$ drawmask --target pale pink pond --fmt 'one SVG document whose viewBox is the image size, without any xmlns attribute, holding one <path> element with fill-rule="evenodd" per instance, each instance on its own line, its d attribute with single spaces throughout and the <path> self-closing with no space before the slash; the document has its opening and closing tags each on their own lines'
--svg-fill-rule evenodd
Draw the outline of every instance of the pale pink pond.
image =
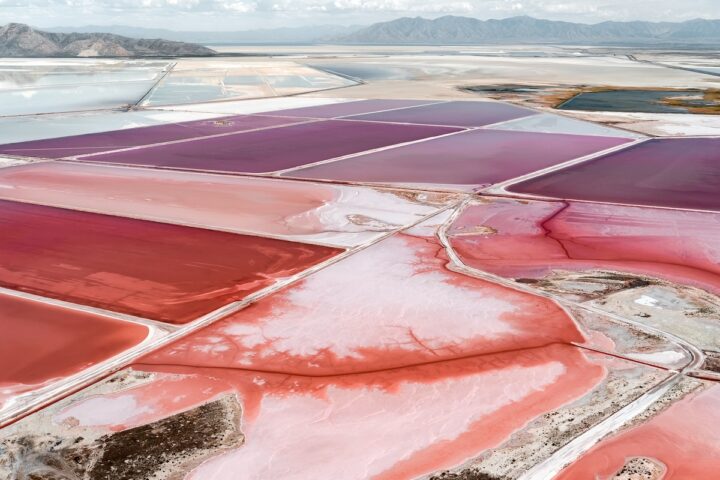
<svg viewBox="0 0 720 480">
<path fill-rule="evenodd" d="M 453 101 L 417 107 L 354 116 L 350 118 L 358 120 L 368 120 L 384 122 L 471 127 L 479 127 L 524 117 L 536 114 L 534 111 L 505 103 L 476 101 Z"/>
<path fill-rule="evenodd" d="M 452 245 L 465 263 L 481 270 L 512 278 L 541 278 L 553 270 L 579 270 L 602 269 L 639 274 L 698 287 L 713 292 L 720 291 L 720 215 L 709 212 L 699 212 L 574 202 L 525 201 L 499 198 L 466 208 L 455 222 L 450 232 Z"/>
</svg>

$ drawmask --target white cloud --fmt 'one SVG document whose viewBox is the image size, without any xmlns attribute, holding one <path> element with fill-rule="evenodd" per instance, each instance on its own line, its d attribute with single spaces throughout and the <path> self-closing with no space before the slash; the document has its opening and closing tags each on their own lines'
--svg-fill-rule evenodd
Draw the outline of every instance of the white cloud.
<svg viewBox="0 0 720 480">
<path fill-rule="evenodd" d="M 698 17 L 709 18 L 720 18 L 720 2 L 716 0 L 632 0 L 452 0 L 448 1 L 426 0 L 7 0 L 0 0 L 0 23 L 11 21 L 22 21 L 41 26 L 78 25 L 90 23 L 119 24 L 131 23 L 146 26 L 161 26 L 165 28 L 200 29 L 214 28 L 231 29 L 256 28 L 281 24 L 288 26 L 327 23 L 371 22 L 386 20 L 400 16 L 422 16 L 431 17 L 448 14 L 465 15 L 481 18 L 500 18 L 517 15 L 528 15 L 543 18 L 593 23 L 608 20 L 681 20 Z"/>
</svg>

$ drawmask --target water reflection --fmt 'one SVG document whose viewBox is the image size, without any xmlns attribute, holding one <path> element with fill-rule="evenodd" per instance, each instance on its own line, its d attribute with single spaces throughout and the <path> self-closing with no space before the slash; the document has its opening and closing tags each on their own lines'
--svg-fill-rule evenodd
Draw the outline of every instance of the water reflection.
<svg viewBox="0 0 720 480">
<path fill-rule="evenodd" d="M 700 107 L 713 106 L 712 102 L 703 100 L 703 92 L 695 90 L 680 91 L 674 90 L 617 90 L 615 91 L 589 92 L 581 93 L 556 108 L 563 110 L 604 111 L 621 112 L 665 113 L 691 113 L 690 107 Z M 673 100 L 682 100 L 681 104 L 669 103 Z"/>
<path fill-rule="evenodd" d="M 349 86 L 357 83 L 349 79 L 304 66 L 291 64 L 279 68 L 253 64 L 245 66 L 241 65 L 212 70 L 181 70 L 173 71 L 163 79 L 143 104 L 149 106 L 173 105 L 222 100 L 269 97 Z"/>
<path fill-rule="evenodd" d="M 171 64 L 165 61 L 156 61 L 65 59 L 5 59 L 0 62 L 0 116 L 5 116 L 121 108 L 138 103 L 168 69 Z"/>
</svg>

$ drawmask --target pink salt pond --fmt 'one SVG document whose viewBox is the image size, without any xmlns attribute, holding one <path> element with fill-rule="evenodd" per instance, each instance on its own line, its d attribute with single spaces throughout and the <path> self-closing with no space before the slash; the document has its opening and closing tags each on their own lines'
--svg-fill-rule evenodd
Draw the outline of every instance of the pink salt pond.
<svg viewBox="0 0 720 480">
<path fill-rule="evenodd" d="M 605 269 L 651 276 L 686 285 L 692 285 L 713 292 L 720 292 L 720 246 L 716 240 L 720 235 L 720 215 L 707 212 L 687 212 L 659 209 L 573 202 L 520 201 L 513 199 L 494 198 L 465 209 L 455 222 L 449 232 L 452 245 L 464 263 L 475 268 L 512 278 L 540 278 L 554 270 L 570 270 Z"/>
<path fill-rule="evenodd" d="M 410 195 L 405 192 L 367 188 L 272 179 L 103 165 L 57 162 L 43 162 L 10 169 L 0 169 L 0 198 L 19 201 L 220 230 L 343 246 L 357 246 L 395 229 L 414 222 L 435 211 L 449 199 L 440 194 Z"/>
<path fill-rule="evenodd" d="M 452 186 L 467 189 L 483 187 L 621 145 L 630 141 L 625 138 L 488 130 L 476 130 L 451 135 L 414 144 L 296 170 L 283 175 L 302 178 L 395 184 L 433 185 Z"/>
<path fill-rule="evenodd" d="M 236 395 L 242 407 L 244 444 L 208 460 L 187 474 L 189 479 L 232 478 L 240 471 L 246 479 L 279 478 L 412 479 L 458 465 L 507 440 L 510 435 L 541 415 L 586 395 L 602 381 L 616 360 L 569 346 L 556 344 L 532 349 L 446 361 L 435 361 L 411 367 L 345 375 L 302 376 L 246 370 L 230 366 L 209 369 L 190 366 L 155 366 L 137 365 L 133 368 L 155 373 L 156 378 L 144 385 L 112 394 L 81 399 L 56 416 L 56 421 L 69 421 L 88 427 L 97 426 L 112 430 L 144 424 L 197 405 L 197 392 L 205 392 L 206 401 L 228 394 Z M 165 398 L 179 398 L 179 402 L 169 405 Z"/>
<path fill-rule="evenodd" d="M 432 189 L 471 191 L 630 144 L 628 138 L 493 130 L 484 126 L 534 115 L 530 110 L 502 103 L 369 100 L 197 122 L 12 145 L 22 155 L 81 158 L 0 169 L 0 325 L 0 420 L 13 422 L 0 433 L 0 476 L 106 477 L 120 466 L 131 475 L 177 477 L 185 480 L 292 479 L 402 480 L 474 476 L 463 468 L 478 468 L 477 476 L 516 479 L 535 466 L 566 468 L 559 478 L 611 478 L 632 458 L 642 458 L 668 479 L 710 478 L 717 469 L 719 437 L 713 431 L 720 394 L 716 387 L 676 372 L 687 366 L 711 377 L 711 353 L 700 368 L 691 361 L 703 357 L 681 336 L 663 335 L 623 310 L 612 310 L 549 288 L 536 295 L 531 288 L 498 277 L 536 284 L 550 273 L 599 269 L 654 277 L 701 288 L 708 299 L 720 291 L 720 213 L 569 200 L 542 201 L 436 192 Z M 712 210 L 714 141 L 667 145 L 673 156 L 686 144 L 691 172 L 682 172 L 655 140 L 556 172 L 572 191 L 607 198 L 607 185 L 596 186 L 582 167 L 616 183 L 616 194 L 635 181 L 639 203 L 669 189 L 664 206 Z M 683 385 L 705 386 L 659 408 L 647 394 L 673 376 Z M 642 404 L 654 415 L 607 435 L 604 428 Z M 628 180 L 604 175 L 627 152 Z M 128 315 L 163 322 L 171 340 L 149 322 Z M 581 436 L 599 441 L 595 446 L 570 444 Z M 665 166 L 642 178 L 636 173 L 659 163 Z M 347 185 L 328 181 L 380 183 L 394 186 Z M 104 374 L 107 379 L 67 395 Z M 47 403 L 40 411 L 17 418 Z"/>
<path fill-rule="evenodd" d="M 0 322 L 3 330 L 0 336 L 0 410 L 17 402 L 18 398 L 50 386 L 139 344 L 149 335 L 148 327 L 24 298 L 0 292 Z"/>
<path fill-rule="evenodd" d="M 0 200 L 0 227 L 4 233 L 0 238 L 0 283 L 4 287 L 165 322 L 183 324 L 315 265 L 340 253 L 341 249 L 118 217 Z"/>
<path fill-rule="evenodd" d="M 580 478 L 612 478 L 631 459 L 645 459 L 646 471 L 655 474 L 654 478 L 648 474 L 640 478 L 671 480 L 704 479 L 716 478 L 720 465 L 720 433 L 716 427 L 720 422 L 720 385 L 708 383 L 703 384 L 703 390 L 693 392 L 668 407 L 646 422 L 605 439 L 558 475 L 557 480 L 572 480 Z"/>
<path fill-rule="evenodd" d="M 558 198 L 642 205 L 719 211 L 720 204 L 720 138 L 683 138 L 679 139 L 653 139 L 614 153 L 555 172 L 512 185 L 507 189 L 513 192 Z"/>
<path fill-rule="evenodd" d="M 538 347 L 555 343 L 584 342 L 583 335 L 570 317 L 552 301 L 447 270 L 443 247 L 430 237 L 398 234 L 311 275 L 290 288 L 258 302 L 145 358 L 144 363 L 164 364 L 168 363 L 219 368 L 236 368 L 307 375 L 345 374 L 393 368 L 470 356 Z"/>
</svg>

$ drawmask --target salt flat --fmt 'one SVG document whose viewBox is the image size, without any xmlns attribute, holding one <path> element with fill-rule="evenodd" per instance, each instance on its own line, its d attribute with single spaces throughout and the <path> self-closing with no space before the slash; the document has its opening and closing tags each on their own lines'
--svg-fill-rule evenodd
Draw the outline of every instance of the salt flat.
<svg viewBox="0 0 720 480">
<path fill-rule="evenodd" d="M 561 111 L 554 107 L 577 92 L 619 88 L 625 91 L 690 89 L 713 96 L 720 85 L 712 53 L 586 46 L 217 46 L 226 57 L 164 60 L 0 60 L 0 106 L 0 328 L 0 479 L 343 479 L 434 480 L 587 478 L 647 479 L 711 478 L 720 466 L 713 420 L 720 405 L 720 276 L 717 240 L 720 229 L 720 115 L 713 114 Z"/>
</svg>

